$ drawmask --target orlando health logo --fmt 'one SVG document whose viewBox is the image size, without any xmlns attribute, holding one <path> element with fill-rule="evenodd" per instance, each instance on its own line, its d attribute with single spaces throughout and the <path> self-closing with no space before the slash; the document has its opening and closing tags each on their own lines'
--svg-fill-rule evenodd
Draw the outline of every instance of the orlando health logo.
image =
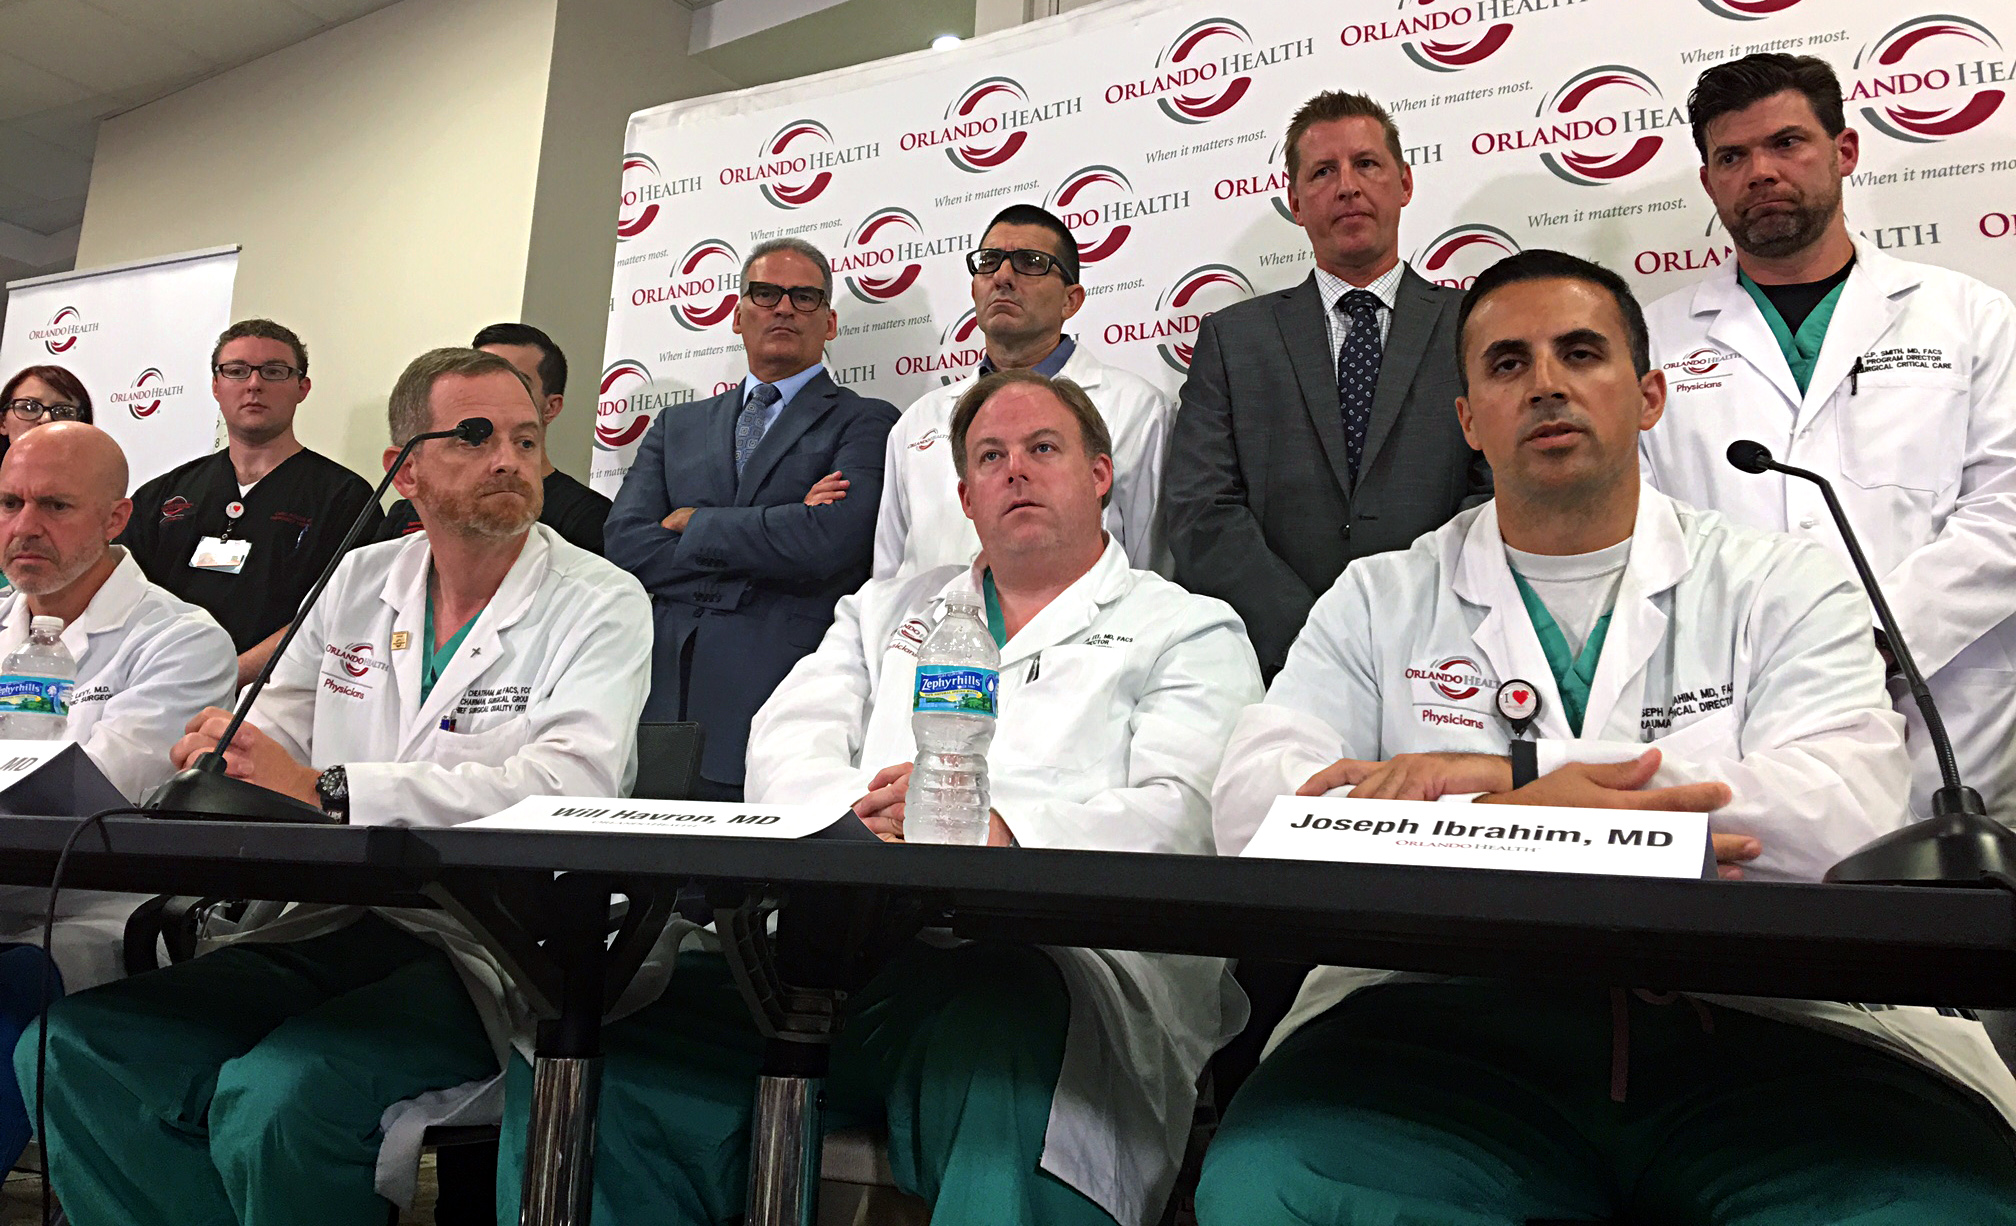
<svg viewBox="0 0 2016 1226">
<path fill-rule="evenodd" d="M 368 673 L 376 649 L 370 642 L 354 642 L 338 653 L 338 658 L 344 671 L 353 677 L 362 678 Z"/>
<path fill-rule="evenodd" d="M 631 295 L 633 306 L 667 304 L 677 324 L 691 331 L 703 331 L 722 323 L 732 314 L 738 302 L 742 266 L 741 257 L 732 244 L 716 237 L 695 242 L 671 267 L 670 280 L 664 284 L 638 287 Z"/>
<path fill-rule="evenodd" d="M 74 348 L 80 335 L 98 331 L 99 325 L 95 323 L 85 323 L 79 311 L 73 306 L 64 306 L 58 310 L 44 328 L 31 330 L 28 335 L 29 339 L 42 341 L 50 354 L 62 354 Z"/>
<path fill-rule="evenodd" d="M 1314 54 L 1314 38 L 1299 39 L 1259 49 L 1243 23 L 1221 17 L 1198 21 L 1184 30 L 1158 54 L 1153 77 L 1109 85 L 1102 96 L 1108 105 L 1152 97 L 1166 117 L 1185 124 L 1204 124 L 1231 111 L 1250 91 L 1253 71 Z"/>
<path fill-rule="evenodd" d="M 643 363 L 630 359 L 620 359 L 604 369 L 600 379 L 593 444 L 598 450 L 616 451 L 638 440 L 649 427 L 651 419 L 648 413 L 633 413 L 633 400 L 645 399 L 641 393 L 653 383 L 653 375 Z"/>
<path fill-rule="evenodd" d="M 1871 126 L 1897 140 L 1918 144 L 1935 143 L 1977 128 L 1995 114 L 2005 99 L 2004 89 L 1984 87 L 2016 80 L 2016 64 L 2007 57 L 1995 35 L 1978 21 L 1951 15 L 1930 15 L 1900 23 L 1857 54 L 1853 67 L 1855 75 L 1846 100 L 1865 103 L 1860 112 Z M 1910 97 L 1910 105 L 1885 101 Z"/>
<path fill-rule="evenodd" d="M 1513 7 L 1489 0 L 1474 4 L 1436 7 L 1438 0 L 1399 0 L 1400 17 L 1392 20 L 1347 25 L 1340 31 L 1340 41 L 1346 48 L 1404 38 L 1402 49 L 1415 64 L 1435 72 L 1449 73 L 1463 70 L 1485 60 L 1504 46 L 1515 28 L 1510 21 L 1491 21 L 1498 11 Z"/>
<path fill-rule="evenodd" d="M 1496 227 L 1480 223 L 1455 226 L 1439 234 L 1416 253 L 1411 263 L 1426 277 L 1438 285 L 1467 290 L 1482 271 L 1505 257 L 1519 252 L 1522 248 L 1508 232 Z"/>
<path fill-rule="evenodd" d="M 832 184 L 835 168 L 871 160 L 880 155 L 879 141 L 841 147 L 828 127 L 815 119 L 796 119 L 784 125 L 760 145 L 756 163 L 725 168 L 718 173 L 722 186 L 757 183 L 765 199 L 776 208 L 795 209 L 814 201 Z"/>
<path fill-rule="evenodd" d="M 954 166 L 970 173 L 984 173 L 1004 165 L 1026 145 L 1030 125 L 1082 112 L 1082 99 L 1076 97 L 1054 101 L 1040 106 L 1033 105 L 1025 88 L 1013 78 L 998 76 L 983 79 L 964 89 L 946 109 L 943 126 L 931 130 L 905 133 L 898 142 L 904 151 L 940 146 Z"/>
<path fill-rule="evenodd" d="M 654 159 L 642 152 L 626 152 L 621 163 L 621 190 L 617 231 L 619 242 L 626 242 L 646 232 L 660 216 L 663 208 L 661 201 L 701 188 L 702 179 L 697 175 L 667 183 Z"/>
<path fill-rule="evenodd" d="M 1477 662 L 1467 657 L 1451 657 L 1434 664 L 1430 669 L 1406 669 L 1408 679 L 1427 680 L 1433 689 L 1452 701 L 1463 701 L 1476 696 L 1487 683 Z"/>
<path fill-rule="evenodd" d="M 979 336 L 976 310 L 969 308 L 942 332 L 937 353 L 924 355 L 901 354 L 895 361 L 895 373 L 899 376 L 939 373 L 941 383 L 949 383 L 976 368 L 985 356 L 984 338 Z M 910 445 L 913 450 L 926 451 L 945 437 L 934 429 Z"/>
<path fill-rule="evenodd" d="M 1204 319 L 1216 310 L 1253 296 L 1254 288 L 1249 278 L 1236 267 L 1223 263 L 1198 266 L 1178 276 L 1156 301 L 1154 318 L 1132 323 L 1109 324 L 1101 335 L 1107 345 L 1154 341 L 1160 359 L 1175 372 L 1187 374 L 1194 354 L 1196 336 Z"/>
<path fill-rule="evenodd" d="M 1603 65 L 1577 73 L 1538 106 L 1535 125 L 1508 131 L 1481 132 L 1471 140 L 1472 152 L 1480 156 L 1536 149 L 1544 166 L 1561 180 L 1578 185 L 1596 186 L 1619 181 L 1649 165 L 1665 143 L 1661 130 L 1688 123 L 1683 109 L 1666 104 L 1658 85 L 1646 73 L 1621 65 Z"/>
<path fill-rule="evenodd" d="M 112 404 L 125 404 L 134 420 L 143 420 L 152 416 L 160 409 L 164 400 L 182 394 L 185 388 L 181 385 L 167 386 L 165 374 L 158 368 L 148 367 L 138 375 L 129 389 L 113 393 L 109 398 Z"/>
<path fill-rule="evenodd" d="M 1700 0 L 1701 5 L 1712 13 L 1731 20 L 1748 21 L 1761 20 L 1794 7 L 1801 0 Z"/>
</svg>

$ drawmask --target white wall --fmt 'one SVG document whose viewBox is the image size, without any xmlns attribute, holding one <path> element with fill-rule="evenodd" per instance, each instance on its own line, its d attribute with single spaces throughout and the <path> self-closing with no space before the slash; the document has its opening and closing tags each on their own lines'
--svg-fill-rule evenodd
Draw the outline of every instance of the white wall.
<svg viewBox="0 0 2016 1226">
<path fill-rule="evenodd" d="M 225 243 L 243 244 L 233 313 L 270 316 L 300 332 L 309 350 L 314 387 L 298 421 L 303 441 L 374 479 L 382 472 L 385 395 L 404 364 L 427 347 L 466 343 L 477 326 L 518 316 L 523 303 L 558 0 L 406 0 L 103 124 L 76 263 L 85 268 Z M 605 299 L 609 258 L 597 268 Z M 599 367 L 599 347 L 583 366 Z"/>
</svg>

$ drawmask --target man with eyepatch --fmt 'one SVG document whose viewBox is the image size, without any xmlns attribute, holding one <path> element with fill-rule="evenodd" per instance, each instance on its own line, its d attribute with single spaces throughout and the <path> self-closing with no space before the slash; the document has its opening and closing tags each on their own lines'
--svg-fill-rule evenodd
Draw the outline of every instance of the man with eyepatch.
<svg viewBox="0 0 2016 1226">
<path fill-rule="evenodd" d="M 799 238 L 781 238 L 756 245 L 745 264 L 732 329 L 742 338 L 749 369 L 742 381 L 721 395 L 658 416 L 647 431 L 605 523 L 605 556 L 640 579 L 652 599 L 656 638 L 646 721 L 699 721 L 706 732 L 697 799 L 741 799 L 749 721 L 796 662 L 819 645 L 839 599 L 867 580 L 881 493 L 884 443 L 898 415 L 894 406 L 838 386 L 822 363 L 824 345 L 836 336 L 831 266 L 819 249 Z"/>
<path fill-rule="evenodd" d="M 1016 203 L 999 212 L 983 233 L 979 247 L 967 255 L 974 312 L 969 325 L 983 343 L 977 364 L 919 398 L 907 409 L 888 439 L 881 509 L 876 529 L 874 575 L 885 578 L 971 562 L 980 548 L 972 524 L 961 509 L 949 438 L 954 405 L 977 379 L 998 370 L 1031 369 L 1044 376 L 1068 378 L 1085 390 L 1112 435 L 1114 479 L 1104 513 L 1105 530 L 1122 546 L 1132 566 L 1168 574 L 1171 568 L 1159 528 L 1158 509 L 1163 467 L 1174 410 L 1171 400 L 1144 378 L 1105 364 L 1063 328 L 1085 303 L 1078 244 L 1064 221 L 1041 207 Z M 951 357 L 966 354 L 967 341 Z"/>
</svg>

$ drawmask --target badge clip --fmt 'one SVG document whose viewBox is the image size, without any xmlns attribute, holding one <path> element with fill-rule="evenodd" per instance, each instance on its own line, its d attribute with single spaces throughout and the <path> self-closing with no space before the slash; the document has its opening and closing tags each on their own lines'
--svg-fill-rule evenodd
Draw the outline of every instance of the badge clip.
<svg viewBox="0 0 2016 1226">
<path fill-rule="evenodd" d="M 1500 685 L 1496 691 L 1495 702 L 1498 711 L 1508 722 L 1515 738 L 1523 737 L 1540 712 L 1541 701 L 1537 687 L 1522 679 L 1513 678 Z"/>
</svg>

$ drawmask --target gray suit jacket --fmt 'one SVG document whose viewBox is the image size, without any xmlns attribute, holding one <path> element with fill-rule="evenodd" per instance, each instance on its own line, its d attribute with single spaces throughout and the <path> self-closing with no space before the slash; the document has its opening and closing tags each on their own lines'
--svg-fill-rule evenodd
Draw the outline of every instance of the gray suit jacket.
<svg viewBox="0 0 2016 1226">
<path fill-rule="evenodd" d="M 647 720 L 698 720 L 707 731 L 701 774 L 717 784 L 741 784 L 749 720 L 800 657 L 817 647 L 831 621 L 836 601 L 868 579 L 880 498 L 886 436 L 899 415 L 894 406 L 839 387 L 823 371 L 798 391 L 766 432 L 738 478 L 733 464 L 735 423 L 742 406 L 741 385 L 711 399 L 666 410 L 651 424 L 605 522 L 606 557 L 637 576 L 652 598 L 655 627 L 652 688 L 643 714 Z M 837 469 L 851 482 L 844 500 L 823 506 L 805 507 L 802 497 L 820 478 Z M 684 533 L 670 532 L 661 523 L 674 509 L 697 507 Z"/>
<path fill-rule="evenodd" d="M 1456 322 L 1461 292 L 1435 286 L 1408 268 L 1398 288 L 1356 489 L 1350 480 L 1336 377 L 1336 355 L 1330 352 L 1323 305 L 1313 276 L 1290 289 L 1260 296 L 1213 313 L 1202 324 L 1172 434 L 1162 502 L 1178 581 L 1192 591 L 1225 599 L 1241 614 L 1266 674 L 1278 671 L 1315 601 L 1354 558 L 1400 549 L 1492 493 L 1489 468 L 1463 438 L 1453 404 L 1459 393 Z"/>
</svg>

